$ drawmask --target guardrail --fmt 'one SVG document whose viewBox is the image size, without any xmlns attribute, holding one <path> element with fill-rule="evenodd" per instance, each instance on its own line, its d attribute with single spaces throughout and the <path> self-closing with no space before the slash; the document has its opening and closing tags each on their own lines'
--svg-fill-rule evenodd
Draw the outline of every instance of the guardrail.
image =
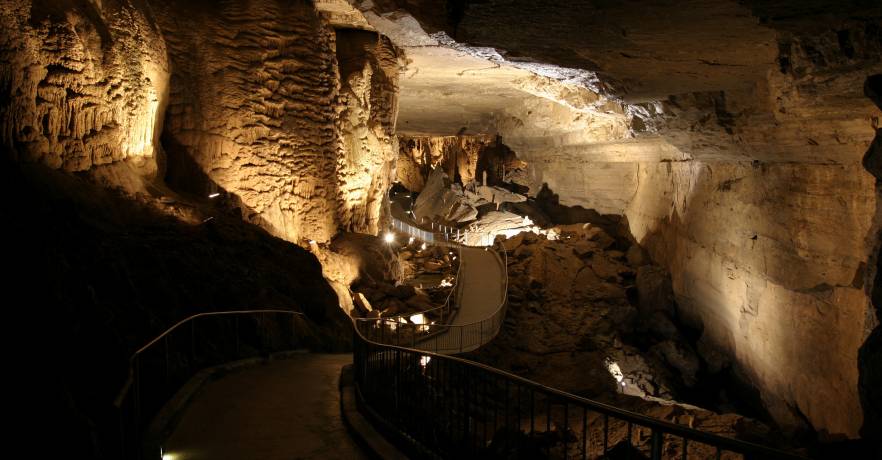
<svg viewBox="0 0 882 460">
<path fill-rule="evenodd" d="M 415 238 L 425 242 L 441 246 L 456 246 L 460 245 L 457 241 L 457 237 L 456 233 L 448 232 L 444 231 L 440 232 L 436 232 L 422 229 L 392 216 L 391 222 L 393 228 L 414 237 Z"/>
<path fill-rule="evenodd" d="M 567 393 L 479 363 L 444 354 L 468 350 L 466 337 L 473 337 L 474 331 L 452 335 L 452 343 L 438 335 L 428 339 L 419 337 L 425 331 L 412 328 L 404 335 L 399 325 L 394 336 L 385 335 L 386 327 L 361 329 L 355 321 L 354 362 L 356 393 L 360 408 L 389 436 L 410 455 L 420 458 L 605 458 L 616 450 L 615 458 L 631 458 L 640 455 L 655 459 L 669 458 L 692 459 L 728 458 L 757 459 L 799 459 L 803 457 L 756 444 L 712 434 L 639 414 Z M 480 323 L 477 343 L 484 344 L 501 329 L 505 306 L 505 301 L 493 315 Z M 484 335 L 485 323 L 489 332 L 486 341 Z M 456 330 L 453 326 L 446 325 L 447 331 Z"/>
<path fill-rule="evenodd" d="M 652 459 L 681 458 L 801 459 L 793 454 L 663 421 L 557 390 L 489 366 L 444 354 L 472 349 L 489 341 L 500 331 L 506 305 L 505 299 L 490 317 L 464 326 L 438 325 L 447 337 L 411 327 L 410 337 L 398 328 L 394 340 L 379 329 L 363 328 L 353 319 L 353 346 L 356 393 L 360 408 L 380 427 L 411 455 L 428 458 L 600 458 L 624 447 L 624 456 L 647 455 Z M 200 313 L 180 321 L 135 352 L 130 359 L 130 377 L 114 403 L 120 411 L 120 458 L 142 458 L 142 430 L 168 399 L 198 370 L 236 359 L 296 348 L 297 322 L 304 314 L 283 309 Z M 501 262 L 507 269 L 507 257 L 503 248 Z M 410 339 L 410 349 L 402 346 Z"/>
<path fill-rule="evenodd" d="M 461 325 L 437 323 L 431 324 L 416 324 L 393 317 L 387 318 L 359 318 L 355 320 L 355 326 L 361 334 L 370 340 L 380 343 L 431 351 L 438 353 L 460 353 L 474 350 L 490 341 L 498 334 L 504 319 L 507 302 L 507 256 L 504 249 L 499 252 L 493 252 L 501 266 L 502 280 L 502 297 L 498 306 L 491 315 L 481 320 Z M 457 288 L 457 304 L 460 292 Z"/>
<path fill-rule="evenodd" d="M 424 310 L 416 311 L 389 316 L 381 318 L 383 321 L 403 325 L 408 324 L 408 319 L 415 315 L 421 314 L 426 317 L 431 316 L 438 316 L 436 322 L 441 323 L 451 320 L 455 313 L 456 302 L 452 301 L 454 297 L 454 293 L 457 291 L 462 259 L 461 246 L 457 246 L 457 257 L 459 261 L 456 272 L 454 276 L 454 282 L 442 305 Z M 373 318 L 353 317 L 354 321 L 365 322 L 374 322 L 380 320 L 380 318 Z"/>
<path fill-rule="evenodd" d="M 306 318 L 302 313 L 288 310 L 267 309 L 263 310 L 242 310 L 200 313 L 183 319 L 133 353 L 129 361 L 129 377 L 113 404 L 119 409 L 119 443 L 120 458 L 140 459 L 144 457 L 142 433 L 165 403 L 192 377 L 201 369 L 240 359 L 294 349 L 298 345 L 297 322 Z"/>
</svg>

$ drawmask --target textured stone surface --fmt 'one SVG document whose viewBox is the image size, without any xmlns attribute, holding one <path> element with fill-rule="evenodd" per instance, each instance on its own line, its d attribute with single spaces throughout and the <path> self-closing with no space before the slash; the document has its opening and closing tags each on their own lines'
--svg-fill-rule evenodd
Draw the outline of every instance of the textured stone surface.
<svg viewBox="0 0 882 460">
<path fill-rule="evenodd" d="M 5 63 L 0 70 L 3 106 L 0 116 L 0 141 L 17 160 L 42 163 L 50 167 L 71 172 L 92 171 L 129 190 L 141 190 L 141 177 L 152 179 L 157 169 L 157 153 L 169 77 L 165 44 L 151 17 L 127 2 L 109 0 L 98 6 L 86 1 L 67 2 L 4 0 L 0 5 L 0 59 Z"/>
<path fill-rule="evenodd" d="M 519 94 L 486 108 L 480 98 L 464 106 L 463 126 L 485 114 L 487 132 L 497 133 L 528 167 L 522 181 L 534 195 L 545 183 L 564 205 L 581 205 L 606 214 L 623 214 L 635 237 L 657 262 L 671 270 L 676 299 L 690 324 L 701 329 L 709 361 L 732 360 L 742 379 L 758 389 L 766 406 L 784 428 L 807 422 L 824 437 L 856 437 L 862 422 L 858 394 L 857 351 L 874 325 L 868 297 L 869 273 L 878 239 L 877 195 L 872 177 L 859 164 L 879 124 L 879 112 L 861 92 L 867 75 L 882 72 L 881 7 L 864 2 L 695 0 L 671 9 L 669 2 L 568 2 L 490 1 L 448 6 L 448 16 L 438 15 L 438 5 L 416 0 L 400 6 L 414 17 L 406 21 L 400 12 L 372 22 L 378 29 L 427 30 L 428 40 L 411 43 L 429 50 L 446 46 L 472 58 L 484 59 L 484 65 L 461 66 L 460 71 L 485 68 L 485 94 Z M 447 94 L 422 93 L 422 103 L 443 115 L 465 103 Z M 407 88 L 419 88 L 421 72 L 406 75 L 401 100 L 408 100 Z M 417 125 L 430 115 L 407 111 L 402 117 Z M 396 2 L 373 3 L 376 12 L 396 10 Z M 465 79 L 443 78 L 445 88 L 459 88 Z M 429 51 L 422 51 L 422 68 L 428 68 Z M 524 77 L 514 75 L 525 68 L 534 75 Z M 444 127 L 457 125 L 456 119 L 445 118 Z M 436 62 L 444 54 L 433 50 Z"/>
<path fill-rule="evenodd" d="M 452 136 L 422 137 L 400 136 L 399 141 L 400 151 L 397 158 L 397 180 L 409 190 L 417 192 L 421 191 L 433 168 L 441 168 L 448 176 L 463 184 L 476 180 L 482 180 L 477 175 L 479 159 L 483 151 L 491 148 L 491 144 L 495 139 L 491 136 Z"/>
<path fill-rule="evenodd" d="M 400 51 L 377 32 L 342 29 L 336 33 L 312 4 L 302 1 L 225 2 L 217 8 L 205 8 L 191 2 L 164 2 L 148 7 L 115 1 L 58 3 L 5 0 L 3 4 L 0 52 L 9 66 L 3 67 L 0 83 L 10 102 L 2 114 L 2 141 L 18 160 L 40 162 L 52 168 L 88 172 L 112 186 L 141 193 L 169 171 L 185 189 L 203 196 L 225 190 L 241 207 L 245 218 L 290 241 L 329 240 L 339 229 L 376 234 L 383 197 L 393 170 L 397 144 L 394 136 Z"/>
<path fill-rule="evenodd" d="M 365 232 L 377 231 L 379 211 L 397 147 L 394 143 L 395 90 L 397 78 L 397 52 L 390 43 L 371 32 L 348 31 L 336 34 L 322 22 L 317 11 L 306 2 L 279 2 L 269 0 L 247 4 L 227 3 L 217 11 L 166 5 L 159 14 L 168 42 L 174 70 L 166 130 L 170 138 L 205 171 L 211 181 L 240 198 L 246 219 L 260 224 L 276 235 L 295 242 L 310 239 L 327 242 L 339 228 Z"/>
</svg>

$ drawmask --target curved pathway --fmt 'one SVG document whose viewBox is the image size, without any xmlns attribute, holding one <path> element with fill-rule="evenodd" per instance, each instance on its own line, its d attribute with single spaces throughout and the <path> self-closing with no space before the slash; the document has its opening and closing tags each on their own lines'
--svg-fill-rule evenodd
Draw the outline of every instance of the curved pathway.
<svg viewBox="0 0 882 460">
<path fill-rule="evenodd" d="M 303 354 L 230 374 L 207 384 L 182 414 L 181 419 L 164 445 L 165 452 L 174 460 L 231 459 L 361 459 L 367 457 L 349 435 L 342 420 L 338 382 L 341 367 L 352 362 L 352 354 Z M 457 289 L 458 312 L 450 325 L 467 327 L 452 327 L 434 338 L 435 343 L 459 343 L 458 347 L 438 352 L 454 353 L 473 350 L 492 338 L 490 327 L 485 333 L 474 326 L 495 314 L 505 299 L 506 273 L 502 262 L 495 251 L 479 247 L 457 246 L 461 248 L 461 266 Z M 397 203 L 393 204 L 393 219 L 401 217 L 405 222 L 410 220 Z"/>
<path fill-rule="evenodd" d="M 338 381 L 341 367 L 352 362 L 352 354 L 303 354 L 230 374 L 207 384 L 185 411 L 174 431 L 163 447 L 173 460 L 230 459 L 244 460 L 253 459 L 267 460 L 318 459 L 359 459 L 368 458 L 350 436 L 342 421 Z"/>
<path fill-rule="evenodd" d="M 457 296 L 459 310 L 451 324 L 456 325 L 462 325 L 471 324 L 486 319 L 496 312 L 504 298 L 504 281 L 505 273 L 497 256 L 494 251 L 482 248 L 462 246 L 461 251 L 461 268 Z"/>
</svg>

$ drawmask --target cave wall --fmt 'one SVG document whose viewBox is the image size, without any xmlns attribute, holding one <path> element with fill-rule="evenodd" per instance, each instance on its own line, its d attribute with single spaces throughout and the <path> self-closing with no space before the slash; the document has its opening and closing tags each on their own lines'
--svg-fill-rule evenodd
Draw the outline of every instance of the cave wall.
<svg viewBox="0 0 882 460">
<path fill-rule="evenodd" d="M 779 423 L 790 429 L 800 425 L 802 415 L 820 432 L 855 435 L 861 425 L 857 388 L 857 351 L 872 324 L 864 280 L 868 253 L 867 240 L 876 204 L 872 178 L 858 165 L 826 165 L 683 162 L 642 165 L 636 193 L 625 213 L 635 238 L 671 271 L 681 317 L 703 331 L 701 342 L 705 348 L 724 352 L 741 378 L 759 389 L 764 405 Z"/>
<path fill-rule="evenodd" d="M 696 148 L 674 145 L 671 138 L 637 138 L 626 142 L 571 146 L 563 148 L 530 147 L 522 142 L 516 153 L 528 163 L 531 192 L 543 183 L 560 196 L 561 204 L 586 206 L 604 213 L 624 214 L 634 238 L 671 271 L 681 317 L 702 332 L 702 348 L 708 358 L 722 353 L 741 379 L 758 389 L 763 403 L 777 422 L 786 428 L 797 428 L 806 422 L 825 436 L 857 436 L 862 423 L 858 391 L 858 350 L 875 324 L 867 292 L 866 278 L 872 248 L 878 238 L 875 217 L 877 202 L 873 178 L 859 162 L 870 141 L 864 136 L 846 144 L 838 143 L 825 150 L 838 161 L 775 161 L 779 151 L 744 156 L 745 160 L 727 160 L 706 151 L 708 143 Z M 860 102 L 856 119 L 866 125 L 873 113 Z M 603 156 L 615 156 L 632 161 L 602 161 Z M 727 149 L 748 149 L 744 145 L 728 144 Z M 795 142 L 814 148 L 803 138 Z"/>
<path fill-rule="evenodd" d="M 436 167 L 441 167 L 449 177 L 458 179 L 462 183 L 466 183 L 476 180 L 476 172 L 478 161 L 482 151 L 489 148 L 494 142 L 494 136 L 485 135 L 469 136 L 399 136 L 399 142 L 400 150 L 397 158 L 396 179 L 409 190 L 418 192 L 422 190 L 431 170 Z"/>
<path fill-rule="evenodd" d="M 97 5 L 87 0 L 60 2 L 48 1 L 4 0 L 0 5 L 0 59 L 5 63 L 0 69 L 0 140 L 14 161 L 41 163 L 51 168 L 72 172 L 87 172 L 98 179 L 130 191 L 142 190 L 144 179 L 151 180 L 156 176 L 160 133 L 169 77 L 165 44 L 155 22 L 144 9 L 135 7 L 129 2 L 110 0 Z"/>
<path fill-rule="evenodd" d="M 374 35 L 371 46 L 346 41 L 355 34 L 341 35 L 341 63 L 338 67 L 338 36 L 309 1 L 286 2 L 269 0 L 254 2 L 230 2 L 217 9 L 166 5 L 157 13 L 168 43 L 173 70 L 169 108 L 166 125 L 167 134 L 189 154 L 218 186 L 239 198 L 245 219 L 258 223 L 275 235 L 296 243 L 306 240 L 328 241 L 340 229 L 376 233 L 382 192 L 389 177 L 395 149 L 393 135 L 396 106 L 397 53 L 391 43 Z"/>
<path fill-rule="evenodd" d="M 86 174 L 111 187 L 142 194 L 169 177 L 177 189 L 203 196 L 219 191 L 228 193 L 243 211 L 244 218 L 291 242 L 328 241 L 338 230 L 377 233 L 383 191 L 388 187 L 398 149 L 395 128 L 400 51 L 386 38 L 368 31 L 368 43 L 349 43 L 357 33 L 342 33 L 338 50 L 338 33 L 310 1 L 226 2 L 216 8 L 201 2 L 64 2 L 5 0 L 1 8 L 0 54 L 9 65 L 0 70 L 0 90 L 5 105 L 0 115 L 0 138 L 15 161 L 38 162 L 55 169 Z"/>
<path fill-rule="evenodd" d="M 829 27 L 775 31 L 777 55 L 764 77 L 722 90 L 675 94 L 652 102 L 624 103 L 621 110 L 604 109 L 586 114 L 586 105 L 564 100 L 555 108 L 540 99 L 505 109 L 497 124 L 506 143 L 529 165 L 527 179 L 532 194 L 546 183 L 564 205 L 579 205 L 626 216 L 632 234 L 672 275 L 681 316 L 702 332 L 700 349 L 709 360 L 724 356 L 741 380 L 756 388 L 764 406 L 784 429 L 811 426 L 824 439 L 858 436 L 862 423 L 859 387 L 858 351 L 877 323 L 869 299 L 874 246 L 878 243 L 877 197 L 873 178 L 860 163 L 871 142 L 880 113 L 861 92 L 867 75 L 881 71 L 882 42 L 873 21 L 845 21 Z"/>
</svg>

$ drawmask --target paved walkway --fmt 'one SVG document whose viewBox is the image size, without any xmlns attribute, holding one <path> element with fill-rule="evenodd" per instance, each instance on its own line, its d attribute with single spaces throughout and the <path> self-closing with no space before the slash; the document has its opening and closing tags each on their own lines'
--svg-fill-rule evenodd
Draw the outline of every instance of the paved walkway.
<svg viewBox="0 0 882 460">
<path fill-rule="evenodd" d="M 459 288 L 459 310 L 451 324 L 458 325 L 469 324 L 486 319 L 496 312 L 503 298 L 504 274 L 502 267 L 492 250 L 484 250 L 484 248 L 462 247 L 461 252 L 462 261 L 460 275 L 458 279 Z"/>
<path fill-rule="evenodd" d="M 207 385 L 186 410 L 180 422 L 164 447 L 174 460 L 218 459 L 256 460 L 331 459 L 362 459 L 367 458 L 348 433 L 341 418 L 338 379 L 341 367 L 352 361 L 352 354 L 304 354 L 231 374 Z"/>
</svg>

